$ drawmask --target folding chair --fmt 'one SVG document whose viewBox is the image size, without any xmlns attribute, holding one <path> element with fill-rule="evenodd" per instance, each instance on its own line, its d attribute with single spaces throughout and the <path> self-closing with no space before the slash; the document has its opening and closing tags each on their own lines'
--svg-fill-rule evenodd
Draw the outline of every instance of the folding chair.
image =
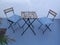
<svg viewBox="0 0 60 45">
<path fill-rule="evenodd" d="M 47 28 L 43 31 L 43 35 L 44 33 L 48 28 L 50 32 L 51 30 L 49 26 L 52 24 L 53 24 L 53 22 L 57 14 L 57 13 L 53 11 L 50 9 L 48 12 L 48 13 L 47 17 L 40 18 L 41 25 L 39 26 L 39 30 L 42 26 L 43 25 Z M 54 17 L 52 18 L 53 19 L 49 18 L 49 16 L 53 17 L 52 16 Z"/>
<path fill-rule="evenodd" d="M 25 12 L 27 11 L 22 11 L 21 14 L 21 16 L 25 22 L 22 27 L 24 27 L 26 23 L 28 26 L 23 32 L 21 35 L 23 35 L 29 27 L 34 34 L 35 36 L 36 34 L 34 30 L 33 31 L 34 26 L 32 24 L 37 18 L 37 16 L 33 16 L 37 14 L 33 11 L 29 11 Z M 31 20 L 31 19 L 33 19 L 32 23 Z"/>
<path fill-rule="evenodd" d="M 21 27 L 18 22 L 20 20 L 20 16 L 16 15 L 14 12 L 14 11 L 13 7 L 12 7 L 5 9 L 4 12 L 6 16 L 8 23 L 10 24 L 8 28 L 10 28 L 11 27 L 14 33 L 15 32 L 15 28 L 14 30 L 13 25 L 18 24 L 19 27 L 21 28 Z M 9 16 L 10 16 L 10 17 L 9 18 Z"/>
</svg>

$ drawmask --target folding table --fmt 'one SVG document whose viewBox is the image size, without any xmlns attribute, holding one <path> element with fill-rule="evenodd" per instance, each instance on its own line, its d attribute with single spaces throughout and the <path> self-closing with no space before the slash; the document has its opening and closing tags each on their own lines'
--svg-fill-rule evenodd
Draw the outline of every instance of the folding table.
<svg viewBox="0 0 60 45">
<path fill-rule="evenodd" d="M 37 18 L 36 12 L 32 11 L 22 11 L 21 14 L 21 16 L 25 23 L 24 23 L 22 27 L 24 27 L 26 23 L 28 26 L 24 31 L 23 31 L 21 35 L 22 35 L 26 32 L 29 27 L 35 36 L 36 34 L 33 28 L 35 27 L 32 25 L 33 23 Z M 30 21 L 33 20 L 32 22 Z"/>
</svg>

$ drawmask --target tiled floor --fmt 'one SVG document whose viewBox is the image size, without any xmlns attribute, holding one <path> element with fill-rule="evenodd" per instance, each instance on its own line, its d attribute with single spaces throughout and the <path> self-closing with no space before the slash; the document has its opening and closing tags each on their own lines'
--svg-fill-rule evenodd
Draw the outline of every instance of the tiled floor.
<svg viewBox="0 0 60 45">
<path fill-rule="evenodd" d="M 60 45 L 59 41 L 60 43 L 60 34 L 59 36 L 60 32 L 60 20 L 58 19 L 57 18 L 54 22 L 54 23 L 55 24 L 50 26 L 52 30 L 51 32 L 48 30 L 46 31 L 44 35 L 43 34 L 41 28 L 39 31 L 38 28 L 40 24 L 40 22 L 39 24 L 36 20 L 33 25 L 34 25 L 35 28 L 34 29 L 35 33 L 36 31 L 36 36 L 34 35 L 30 29 L 29 29 L 25 32 L 23 36 L 21 36 L 21 34 L 23 31 L 23 29 L 19 28 L 17 28 L 16 32 L 14 34 L 11 28 L 9 29 L 7 29 L 7 33 L 5 33 L 11 37 L 16 39 L 16 42 L 9 43 L 9 45 Z M 3 27 L 7 28 L 8 27 L 8 23 L 7 23 L 6 19 L 3 19 L 2 23 L 4 24 L 0 24 L 0 28 Z M 24 24 L 22 22 L 24 21 L 19 21 L 20 25 Z M 17 26 L 19 25 L 15 25 L 14 28 L 19 27 Z M 26 24 L 24 27 L 24 30 L 27 26 Z"/>
</svg>

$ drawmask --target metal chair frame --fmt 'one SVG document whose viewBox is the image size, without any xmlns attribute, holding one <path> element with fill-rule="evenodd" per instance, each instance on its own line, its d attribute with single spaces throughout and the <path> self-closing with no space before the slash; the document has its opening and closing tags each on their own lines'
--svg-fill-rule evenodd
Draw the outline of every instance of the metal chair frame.
<svg viewBox="0 0 60 45">
<path fill-rule="evenodd" d="M 50 9 L 48 12 L 47 17 L 47 19 L 50 13 L 53 17 L 51 20 L 51 21 L 55 21 L 54 20 L 56 16 L 58 14 Z M 46 25 L 48 24 L 45 24 L 46 28 L 43 32 L 43 35 L 48 28 L 49 30 L 50 32 L 51 30 L 49 26 L 52 24 Z M 41 25 L 39 26 L 39 30 L 43 24 L 40 22 Z"/>
<path fill-rule="evenodd" d="M 8 23 L 10 24 L 8 28 L 10 28 L 11 27 L 14 33 L 15 31 L 13 27 L 13 23 L 14 25 L 17 24 L 18 24 L 19 27 L 21 27 L 18 22 L 19 20 L 21 19 L 17 20 L 17 22 L 14 22 L 10 20 L 9 19 L 7 14 L 11 12 L 14 14 L 15 14 L 14 11 L 13 7 L 11 7 L 6 9 L 5 8 L 4 12 L 6 16 Z"/>
</svg>

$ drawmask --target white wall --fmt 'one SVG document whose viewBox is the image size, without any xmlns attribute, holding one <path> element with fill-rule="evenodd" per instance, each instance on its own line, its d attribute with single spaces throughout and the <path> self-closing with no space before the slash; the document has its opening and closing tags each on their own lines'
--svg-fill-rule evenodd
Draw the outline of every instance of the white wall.
<svg viewBox="0 0 60 45">
<path fill-rule="evenodd" d="M 49 9 L 51 9 L 58 13 L 57 17 L 55 18 L 60 18 L 60 5 L 59 7 L 60 0 L 0 0 L 0 15 L 1 17 L 5 17 L 4 13 L 3 12 L 4 9 L 10 7 L 14 7 L 15 13 L 18 13 L 16 14 L 20 15 L 20 12 L 23 10 L 28 11 L 32 10 L 30 11 L 36 11 L 38 16 L 38 17 L 42 17 L 47 15 Z"/>
</svg>

